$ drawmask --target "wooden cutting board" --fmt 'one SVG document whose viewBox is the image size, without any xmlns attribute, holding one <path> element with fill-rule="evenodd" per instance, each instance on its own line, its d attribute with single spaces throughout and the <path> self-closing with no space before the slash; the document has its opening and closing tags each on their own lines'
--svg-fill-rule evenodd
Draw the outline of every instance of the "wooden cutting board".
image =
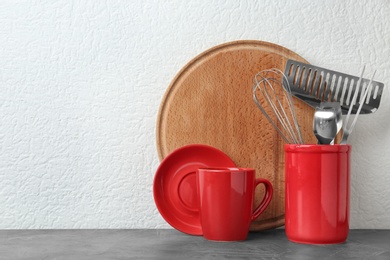
<svg viewBox="0 0 390 260">
<path fill-rule="evenodd" d="M 217 46 L 202 53 L 190 61 L 175 77 L 168 88 L 162 100 L 158 116 L 156 129 L 157 147 L 160 161 L 175 149 L 185 145 L 199 143 L 213 146 L 221 150 L 233 159 L 237 166 L 255 168 L 257 177 L 266 178 L 272 182 L 274 189 L 273 199 L 266 211 L 256 220 L 251 224 L 251 231 L 275 228 L 284 225 L 284 153 L 283 148 L 284 142 L 272 126 L 256 106 L 252 99 L 252 83 L 254 75 L 263 69 L 278 68 L 283 71 L 287 60 L 291 58 L 299 61 L 306 62 L 302 57 L 283 47 L 271 43 L 259 41 L 236 41 Z M 312 120 L 314 113 L 313 109 L 298 99 L 294 98 L 296 112 L 305 143 L 316 143 L 315 137 L 312 132 Z M 256 189 L 255 205 L 259 204 L 263 194 L 263 187 Z"/>
</svg>

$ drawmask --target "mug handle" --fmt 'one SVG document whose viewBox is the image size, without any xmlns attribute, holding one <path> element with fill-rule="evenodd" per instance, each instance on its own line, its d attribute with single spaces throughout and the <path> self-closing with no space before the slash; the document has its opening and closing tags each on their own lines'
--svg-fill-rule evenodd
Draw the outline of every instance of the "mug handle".
<svg viewBox="0 0 390 260">
<path fill-rule="evenodd" d="M 256 208 L 252 214 L 251 221 L 253 221 L 260 216 L 261 213 L 264 212 L 264 211 L 270 203 L 273 195 L 273 189 L 272 185 L 268 180 L 261 178 L 257 178 L 255 181 L 255 189 L 259 184 L 263 184 L 265 187 L 265 194 L 260 204 Z"/>
</svg>

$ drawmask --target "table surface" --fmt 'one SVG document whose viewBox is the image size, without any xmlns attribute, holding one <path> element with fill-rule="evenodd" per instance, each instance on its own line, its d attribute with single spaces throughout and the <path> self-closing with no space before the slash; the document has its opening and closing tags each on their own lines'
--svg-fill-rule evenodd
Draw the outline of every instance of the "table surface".
<svg viewBox="0 0 390 260">
<path fill-rule="evenodd" d="M 390 259 L 390 230 L 350 230 L 349 236 L 346 243 L 333 245 L 306 245 L 294 243 L 287 240 L 283 229 L 276 229 L 250 233 L 246 241 L 238 242 L 210 242 L 199 236 L 191 236 L 172 229 L 121 230 L 0 230 L 0 259 L 117 259 L 276 259 L 333 259 Z"/>
</svg>

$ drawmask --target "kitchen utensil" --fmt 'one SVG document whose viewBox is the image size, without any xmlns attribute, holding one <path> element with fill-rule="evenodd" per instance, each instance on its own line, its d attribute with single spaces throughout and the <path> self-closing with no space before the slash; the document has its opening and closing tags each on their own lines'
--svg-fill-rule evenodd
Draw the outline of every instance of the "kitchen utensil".
<svg viewBox="0 0 390 260">
<path fill-rule="evenodd" d="M 290 88 L 286 77 L 281 70 L 273 68 L 271 69 L 263 70 L 256 74 L 254 78 L 253 95 L 253 99 L 260 110 L 285 141 L 287 143 L 303 143 L 303 141 L 296 116 Z M 284 88 L 282 84 L 286 84 Z"/>
<path fill-rule="evenodd" d="M 350 108 L 343 124 L 343 135 L 340 144 L 346 144 L 349 136 L 352 132 L 362 108 L 367 101 L 367 97 L 368 93 L 372 91 L 372 83 L 376 72 L 375 70 L 367 86 L 362 85 L 365 90 L 364 93 L 362 97 L 361 96 L 358 103 L 357 100 L 357 96 L 356 91 L 351 103 L 355 106 L 355 105 L 359 105 L 356 113 L 354 119 L 350 125 L 347 124 L 349 124 L 350 114 L 351 116 L 352 105 Z M 363 67 L 360 78 L 358 82 L 358 83 L 359 88 L 361 84 L 361 80 L 364 73 L 364 68 L 366 67 Z"/>
<path fill-rule="evenodd" d="M 322 101 L 339 102 L 341 106 L 343 114 L 347 114 L 351 105 L 352 98 L 357 91 L 358 99 L 359 101 L 364 93 L 364 89 L 357 85 L 358 77 L 319 67 L 293 60 L 288 60 L 284 72 L 288 79 L 291 89 L 292 94 L 314 107 L 318 107 Z M 366 114 L 375 112 L 379 107 L 384 85 L 383 83 L 375 81 L 373 83 L 373 90 L 369 94 L 367 100 L 361 109 L 360 113 Z M 356 114 L 358 109 L 358 105 L 353 103 L 351 113 Z M 366 84 L 370 81 L 367 79 L 362 79 L 363 83 Z"/>
<path fill-rule="evenodd" d="M 259 217 L 261 213 L 265 210 L 271 201 L 273 192 L 272 185 L 268 180 L 255 177 L 255 170 L 251 168 L 222 168 L 200 168 L 197 172 L 200 219 L 204 238 L 216 241 L 240 241 L 245 240 L 248 234 L 250 223 Z M 255 187 L 263 183 L 265 190 L 262 201 L 254 208 Z"/>
<path fill-rule="evenodd" d="M 339 102 L 321 102 L 319 107 L 325 109 L 332 108 L 335 110 L 336 116 L 336 120 L 337 128 L 336 135 L 338 134 L 342 127 L 343 122 L 342 117 L 342 112 L 341 107 Z M 334 139 L 333 139 L 330 144 L 334 144 Z"/>
<path fill-rule="evenodd" d="M 193 235 L 202 235 L 202 229 L 200 223 L 199 209 L 198 202 L 196 180 L 196 172 L 199 167 L 214 167 L 222 165 L 228 167 L 236 167 L 233 161 L 223 152 L 213 147 L 199 144 L 193 145 L 187 145 L 176 149 L 165 158 L 160 164 L 155 175 L 153 185 L 153 192 L 154 198 L 157 208 L 164 219 L 173 227 L 182 232 Z"/>
<path fill-rule="evenodd" d="M 345 241 L 348 235 L 349 229 L 350 201 L 350 161 L 351 145 L 304 145 L 286 144 L 284 148 L 285 152 L 286 198 L 286 211 L 285 230 L 288 240 L 296 242 L 310 244 L 326 244 L 341 243 Z"/>
<path fill-rule="evenodd" d="M 313 132 L 317 139 L 319 144 L 330 144 L 334 139 L 337 133 L 337 128 L 336 113 L 334 109 L 335 108 L 316 108 L 314 116 L 313 125 Z"/>
<path fill-rule="evenodd" d="M 251 225 L 250 230 L 255 231 L 278 227 L 284 225 L 285 200 L 284 183 L 284 154 L 283 149 L 284 141 L 258 109 L 252 100 L 252 92 L 253 76 L 258 72 L 265 69 L 276 68 L 283 70 L 288 59 L 306 61 L 294 52 L 276 44 L 260 41 L 234 41 L 213 47 L 195 57 L 184 66 L 173 79 L 162 98 L 156 124 L 156 146 L 160 161 L 177 148 L 189 144 L 198 143 L 210 145 L 222 151 L 232 159 L 238 167 L 250 167 L 256 169 L 256 177 L 268 179 L 273 185 L 274 191 L 273 199 L 268 207 Z M 303 139 L 308 143 L 315 143 L 316 139 L 312 131 L 312 124 L 314 109 L 299 99 L 293 97 L 297 118 L 299 122 Z M 257 188 L 255 196 L 255 205 L 259 204 L 263 196 L 261 190 Z"/>
</svg>

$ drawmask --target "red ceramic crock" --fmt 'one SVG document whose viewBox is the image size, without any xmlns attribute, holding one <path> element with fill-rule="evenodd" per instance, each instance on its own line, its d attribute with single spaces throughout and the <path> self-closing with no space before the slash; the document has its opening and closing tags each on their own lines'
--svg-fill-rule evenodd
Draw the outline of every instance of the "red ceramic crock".
<svg viewBox="0 0 390 260">
<path fill-rule="evenodd" d="M 303 145 L 287 144 L 284 146 L 285 154 L 285 231 L 288 239 L 294 242 L 310 244 L 328 244 L 341 243 L 347 240 L 349 229 L 350 203 L 350 159 L 351 145 Z"/>
</svg>

